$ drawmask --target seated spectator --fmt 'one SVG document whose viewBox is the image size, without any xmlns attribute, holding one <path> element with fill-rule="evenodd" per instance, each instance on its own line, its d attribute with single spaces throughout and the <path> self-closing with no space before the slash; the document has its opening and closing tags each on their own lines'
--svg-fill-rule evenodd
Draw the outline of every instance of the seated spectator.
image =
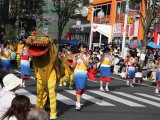
<svg viewBox="0 0 160 120">
<path fill-rule="evenodd" d="M 19 87 L 22 82 L 22 80 L 14 75 L 15 74 L 9 74 L 5 76 L 2 81 L 4 86 L 2 90 L 0 92 L 0 119 L 4 113 L 10 108 L 12 100 L 13 100 L 15 96 L 15 92 Z"/>
<path fill-rule="evenodd" d="M 153 59 L 148 59 L 147 68 L 148 68 L 147 72 L 147 76 L 148 80 L 151 80 L 152 82 L 152 72 L 155 68 L 155 64 Z"/>
<path fill-rule="evenodd" d="M 40 108 L 33 108 L 28 114 L 27 120 L 48 120 L 48 115 L 46 111 Z"/>
<path fill-rule="evenodd" d="M 27 116 L 28 113 L 30 109 L 29 107 L 30 103 L 30 99 L 27 97 L 23 95 L 18 95 L 20 96 L 16 96 L 13 100 L 11 104 L 11 106 L 6 113 L 5 112 L 1 119 L 2 120 L 26 120 Z"/>
<path fill-rule="evenodd" d="M 135 82 L 141 84 L 143 81 L 143 77 L 142 70 L 140 66 L 139 67 L 137 63 L 136 67 L 135 80 Z"/>
<path fill-rule="evenodd" d="M 122 56 L 118 57 L 117 54 L 114 58 L 114 69 L 113 67 L 114 74 L 118 74 L 118 73 L 120 66 L 121 65 L 118 65 L 119 62 Z"/>
</svg>

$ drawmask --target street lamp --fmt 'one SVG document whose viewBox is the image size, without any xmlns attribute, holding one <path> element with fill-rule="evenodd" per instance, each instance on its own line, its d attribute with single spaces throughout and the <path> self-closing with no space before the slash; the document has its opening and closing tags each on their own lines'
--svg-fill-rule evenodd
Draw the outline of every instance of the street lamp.
<svg viewBox="0 0 160 120">
<path fill-rule="evenodd" d="M 126 29 L 127 25 L 128 16 L 129 8 L 129 0 L 127 0 L 126 3 L 125 13 L 124 24 L 123 34 L 122 45 L 122 49 L 121 54 L 123 55 L 124 53 L 125 44 L 126 40 L 125 42 L 126 38 L 126 31 L 127 27 Z M 125 56 L 123 56 L 123 57 L 124 57 Z"/>
<path fill-rule="evenodd" d="M 85 7 L 83 7 L 81 11 L 81 15 L 84 17 L 86 17 L 88 14 L 88 9 L 89 9 L 92 11 L 91 22 L 91 28 L 90 32 L 89 45 L 89 50 L 91 50 L 93 37 L 92 24 L 93 26 L 93 16 L 95 11 L 98 10 L 102 10 L 100 11 L 99 11 L 97 15 L 98 15 L 98 18 L 103 18 L 104 16 L 104 11 L 103 13 L 102 8 L 98 8 L 94 9 L 96 8 L 92 8 L 90 9 L 91 8 Z"/>
</svg>

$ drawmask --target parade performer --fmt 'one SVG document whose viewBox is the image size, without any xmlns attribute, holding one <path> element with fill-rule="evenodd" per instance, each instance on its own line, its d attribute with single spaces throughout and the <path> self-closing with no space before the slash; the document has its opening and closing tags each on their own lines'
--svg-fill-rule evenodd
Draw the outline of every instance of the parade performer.
<svg viewBox="0 0 160 120">
<path fill-rule="evenodd" d="M 110 81 L 111 83 L 111 80 L 110 75 L 111 77 L 110 72 L 111 72 L 110 68 L 111 70 L 110 66 L 113 61 L 112 56 L 110 54 L 110 48 L 106 47 L 108 48 L 105 48 L 101 57 L 100 62 L 101 63 L 100 67 L 99 71 L 100 69 L 100 77 L 101 75 L 100 82 L 100 91 L 105 91 L 109 91 L 109 88 L 108 88 Z M 103 88 L 103 82 L 106 82 L 106 85 L 105 90 Z"/>
<path fill-rule="evenodd" d="M 126 83 L 128 85 L 126 86 L 134 87 L 132 83 L 132 81 L 135 76 L 135 68 L 134 64 L 135 60 L 133 57 L 129 57 L 126 61 L 126 67 L 127 65 L 126 70 L 128 74 L 128 78 Z"/>
<path fill-rule="evenodd" d="M 22 40 L 20 39 L 18 44 L 17 45 L 16 57 L 17 63 L 17 68 L 20 68 L 20 52 L 24 45 Z"/>
<path fill-rule="evenodd" d="M 11 50 L 9 48 L 9 44 L 8 43 L 4 43 L 4 45 L 1 51 L 1 56 L 2 68 L 7 71 L 9 71 L 10 65 L 10 58 Z"/>
<path fill-rule="evenodd" d="M 76 90 L 76 110 L 80 110 L 81 106 L 80 101 L 81 101 L 81 97 L 84 92 L 85 88 L 86 90 L 87 76 L 87 69 L 89 61 L 89 56 L 90 55 L 86 54 L 86 47 L 84 43 L 79 43 L 78 48 L 79 49 L 79 53 L 75 54 L 74 55 L 72 67 L 75 67 L 74 72 L 74 78 Z"/>
<path fill-rule="evenodd" d="M 22 87 L 25 87 L 25 80 L 26 80 L 30 78 L 30 64 L 29 57 L 30 59 L 28 52 L 28 48 L 24 42 L 24 46 L 21 50 L 20 54 L 21 58 L 20 62 L 21 74 L 22 83 Z"/>
<path fill-rule="evenodd" d="M 64 72 L 63 70 L 62 63 L 59 58 L 58 55 L 58 51 L 57 47 L 53 43 L 51 39 L 48 35 L 43 35 L 45 36 L 29 36 L 26 41 L 26 43 L 29 47 L 28 50 L 29 54 L 32 58 L 34 64 L 35 72 L 37 83 L 37 96 L 36 107 L 40 108 L 44 108 L 47 101 L 47 97 L 49 97 L 50 105 L 50 119 L 55 119 L 57 118 L 56 103 L 56 84 L 57 80 L 64 76 Z"/>
<path fill-rule="evenodd" d="M 97 57 L 95 58 L 94 59 L 91 63 L 90 61 L 90 65 L 88 69 L 88 76 L 90 80 L 94 81 L 95 80 L 95 76 L 97 76 L 98 72 L 98 71 L 97 67 L 98 69 L 97 65 L 98 67 L 99 58 Z"/>
<path fill-rule="evenodd" d="M 74 79 L 73 74 L 74 72 L 72 67 L 71 66 L 73 62 L 73 54 L 69 53 L 70 54 L 66 54 L 65 57 L 62 58 L 64 68 L 65 72 L 65 76 L 62 78 L 60 80 L 59 86 L 64 86 L 62 85 L 66 86 L 67 85 L 66 82 L 69 81 L 69 89 L 73 89 Z"/>
</svg>

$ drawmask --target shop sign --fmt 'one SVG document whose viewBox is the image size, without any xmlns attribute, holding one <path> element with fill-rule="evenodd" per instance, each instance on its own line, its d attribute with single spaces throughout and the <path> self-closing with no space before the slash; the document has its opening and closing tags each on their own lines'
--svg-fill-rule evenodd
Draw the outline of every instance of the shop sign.
<svg viewBox="0 0 160 120">
<path fill-rule="evenodd" d="M 128 18 L 127 23 L 129 24 L 133 24 L 134 23 L 134 19 L 129 17 Z"/>
</svg>

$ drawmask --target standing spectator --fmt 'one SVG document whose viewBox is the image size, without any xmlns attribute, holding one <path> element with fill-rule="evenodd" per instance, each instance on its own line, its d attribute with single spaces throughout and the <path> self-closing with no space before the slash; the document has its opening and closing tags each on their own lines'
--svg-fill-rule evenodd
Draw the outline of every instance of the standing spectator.
<svg viewBox="0 0 160 120">
<path fill-rule="evenodd" d="M 48 120 L 48 115 L 46 111 L 40 108 L 33 108 L 28 114 L 27 120 Z"/>
<path fill-rule="evenodd" d="M 0 93 L 0 119 L 4 113 L 10 108 L 12 100 L 13 100 L 15 96 L 15 92 L 19 87 L 22 82 L 22 80 L 17 77 L 13 74 L 9 74 L 5 76 L 2 81 L 4 86 Z"/>
<path fill-rule="evenodd" d="M 27 119 L 27 115 L 30 109 L 29 108 L 30 103 L 30 99 L 27 97 L 23 95 L 18 95 L 20 96 L 16 96 L 13 100 L 11 104 L 11 106 L 8 110 L 8 111 L 4 113 L 4 114 L 1 118 L 1 120 L 25 120 Z"/>
<path fill-rule="evenodd" d="M 78 111 L 81 107 L 81 104 L 80 103 L 82 94 L 83 94 L 86 87 L 87 79 L 87 69 L 89 61 L 89 56 L 86 52 L 86 47 L 84 43 L 79 43 L 78 48 L 79 49 L 79 53 L 75 54 L 74 55 L 73 62 L 72 66 L 75 67 L 74 72 L 74 77 L 76 89 L 76 99 L 77 99 L 76 104 L 76 108 Z"/>
<path fill-rule="evenodd" d="M 101 60 L 100 61 L 101 65 L 99 71 L 100 69 L 100 77 L 101 75 L 100 82 L 100 91 L 104 91 L 103 87 L 103 83 L 105 80 L 106 84 L 105 90 L 108 91 L 109 91 L 108 87 L 110 82 L 111 82 L 110 74 L 111 70 L 110 66 L 113 61 L 112 57 L 110 53 L 110 48 L 106 47 L 108 48 L 105 48 L 102 57 L 101 55 Z"/>
<path fill-rule="evenodd" d="M 9 71 L 10 65 L 10 58 L 11 50 L 9 48 L 9 44 L 8 43 L 4 43 L 4 46 L 1 51 L 1 60 L 3 69 Z"/>
<path fill-rule="evenodd" d="M 20 52 L 24 45 L 22 39 L 20 39 L 18 44 L 17 45 L 16 57 L 17 63 L 17 68 L 20 68 Z"/>
<path fill-rule="evenodd" d="M 20 63 L 21 69 L 21 73 L 22 83 L 22 87 L 25 87 L 25 80 L 29 79 L 30 77 L 30 63 L 29 59 L 28 48 L 24 42 L 24 47 L 22 48 L 20 53 L 21 59 Z"/>
</svg>

